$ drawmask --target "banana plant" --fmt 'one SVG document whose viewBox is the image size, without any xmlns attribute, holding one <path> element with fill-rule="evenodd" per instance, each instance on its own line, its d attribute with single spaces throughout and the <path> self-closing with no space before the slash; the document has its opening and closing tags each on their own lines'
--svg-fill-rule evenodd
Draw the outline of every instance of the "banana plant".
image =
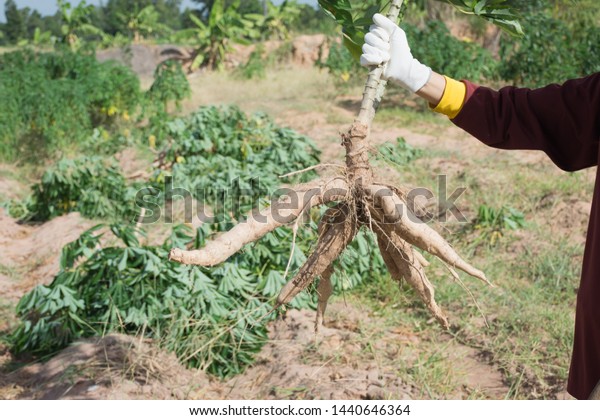
<svg viewBox="0 0 600 420">
<path fill-rule="evenodd" d="M 37 46 L 35 47 L 50 45 L 55 43 L 56 39 L 50 31 L 41 31 L 39 27 L 36 27 L 33 36 L 31 40 L 28 39 L 19 41 L 17 45 L 20 47 L 33 46 Z M 3 38 L 0 32 L 0 40 Z"/>
<path fill-rule="evenodd" d="M 301 10 L 298 4 L 295 0 L 286 0 L 279 6 L 275 5 L 272 1 L 266 0 L 265 4 L 266 8 L 266 15 L 253 15 L 248 17 L 255 18 L 261 29 L 262 35 L 267 38 L 273 38 L 281 40 L 286 40 L 290 38 L 289 26 L 301 15 Z"/>
<path fill-rule="evenodd" d="M 92 35 L 97 35 L 104 39 L 105 34 L 101 29 L 91 24 L 91 20 L 90 16 L 94 9 L 94 5 L 87 5 L 85 1 L 81 1 L 74 9 L 70 3 L 63 0 L 57 0 L 57 3 L 63 24 L 61 28 L 62 39 L 64 43 L 68 44 L 71 50 L 77 50 L 81 44 L 81 36 Z"/>
<path fill-rule="evenodd" d="M 391 2 L 387 0 L 360 1 L 356 0 L 319 0 L 320 7 L 342 27 L 344 44 L 356 59 L 360 57 L 365 35 L 372 22 L 372 16 L 376 13 L 385 13 L 389 7 Z M 509 4 L 509 0 L 436 0 L 450 4 L 463 13 L 476 16 L 491 22 L 498 26 L 513 36 L 523 36 L 523 30 L 517 13 Z"/>
<path fill-rule="evenodd" d="M 197 46 L 192 55 L 190 67 L 191 72 L 202 66 L 221 69 L 223 65 L 226 54 L 231 51 L 232 43 L 248 44 L 249 40 L 258 38 L 260 34 L 255 22 L 237 12 L 241 1 L 237 0 L 226 8 L 224 0 L 215 0 L 212 7 L 206 23 L 193 14 L 188 15 L 196 27 L 180 31 L 177 35 L 178 40 L 192 40 Z"/>
<path fill-rule="evenodd" d="M 118 17 L 126 26 L 133 37 L 133 42 L 138 43 L 146 36 L 156 33 L 168 33 L 171 29 L 166 25 L 160 22 L 161 16 L 155 6 L 151 4 L 138 11 L 135 9 L 129 13 L 118 13 Z"/>
</svg>

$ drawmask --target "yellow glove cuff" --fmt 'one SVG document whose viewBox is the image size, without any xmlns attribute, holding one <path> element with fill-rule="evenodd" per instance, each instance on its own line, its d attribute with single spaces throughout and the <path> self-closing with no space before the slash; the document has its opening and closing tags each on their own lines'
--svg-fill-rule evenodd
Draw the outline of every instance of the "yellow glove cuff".
<svg viewBox="0 0 600 420">
<path fill-rule="evenodd" d="M 453 119 L 458 115 L 464 104 L 466 93 L 466 87 L 464 83 L 455 80 L 446 76 L 444 76 L 446 83 L 445 91 L 438 105 L 432 111 L 443 114 L 447 116 L 451 119 Z"/>
</svg>

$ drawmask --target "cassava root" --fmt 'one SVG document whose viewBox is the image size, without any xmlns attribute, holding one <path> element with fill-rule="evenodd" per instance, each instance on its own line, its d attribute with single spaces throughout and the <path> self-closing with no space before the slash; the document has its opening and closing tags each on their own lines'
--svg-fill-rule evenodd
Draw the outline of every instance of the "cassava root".
<svg viewBox="0 0 600 420">
<path fill-rule="evenodd" d="M 328 300 L 332 293 L 332 279 L 335 269 L 334 264 L 361 228 L 372 230 L 377 237 L 378 246 L 390 274 L 398 282 L 405 280 L 415 291 L 433 317 L 444 329 L 449 327 L 449 320 L 436 302 L 434 288 L 424 272 L 428 262 L 415 248 L 420 249 L 438 258 L 446 264 L 453 276 L 457 276 L 456 268 L 489 284 L 485 274 L 468 263 L 434 230 L 418 219 L 410 210 L 398 188 L 374 182 L 369 156 L 370 145 L 369 140 L 371 124 L 385 88 L 385 83 L 381 78 L 383 67 L 379 66 L 371 69 L 364 91 L 360 111 L 354 123 L 342 137 L 342 144 L 346 150 L 346 159 L 343 176 L 300 186 L 294 189 L 287 198 L 276 201 L 272 206 L 259 212 L 255 211 L 245 221 L 241 222 L 232 229 L 209 241 L 202 250 L 189 250 L 173 249 L 168 258 L 186 264 L 212 266 L 221 263 L 250 243 L 258 240 L 268 233 L 282 226 L 289 225 L 311 208 L 332 203 L 332 207 L 325 212 L 319 224 L 319 234 L 317 242 L 309 257 L 297 273 L 282 289 L 277 299 L 276 307 L 287 304 L 316 279 L 320 279 L 317 289 L 318 301 L 315 331 L 322 325 Z M 392 0 L 388 14 L 390 20 L 397 20 L 403 0 Z"/>
</svg>

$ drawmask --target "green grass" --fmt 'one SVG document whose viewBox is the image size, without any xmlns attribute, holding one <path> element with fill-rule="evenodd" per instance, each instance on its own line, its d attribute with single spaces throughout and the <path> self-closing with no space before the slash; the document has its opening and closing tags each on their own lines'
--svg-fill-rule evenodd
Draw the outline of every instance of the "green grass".
<svg viewBox="0 0 600 420">
<path fill-rule="evenodd" d="M 410 127 L 410 129 L 420 133 L 435 133 L 439 128 L 448 127 L 448 122 L 447 118 L 424 108 L 418 106 L 416 107 L 390 104 L 387 105 L 384 103 L 377 113 L 374 125 L 385 127 Z"/>
</svg>

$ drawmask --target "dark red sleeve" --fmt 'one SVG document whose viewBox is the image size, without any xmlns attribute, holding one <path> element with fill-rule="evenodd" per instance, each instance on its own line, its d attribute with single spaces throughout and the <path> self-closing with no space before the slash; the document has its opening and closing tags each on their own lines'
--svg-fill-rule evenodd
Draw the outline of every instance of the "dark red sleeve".
<svg viewBox="0 0 600 420">
<path fill-rule="evenodd" d="M 598 164 L 598 144 L 600 136 L 600 72 L 587 77 L 568 81 L 561 85 L 551 85 L 535 90 L 512 87 L 506 87 L 498 91 L 485 87 L 480 87 L 467 81 L 467 95 L 465 104 L 453 123 L 471 134 L 489 146 L 501 149 L 517 149 L 542 150 L 562 169 L 570 171 L 578 170 Z"/>
</svg>

